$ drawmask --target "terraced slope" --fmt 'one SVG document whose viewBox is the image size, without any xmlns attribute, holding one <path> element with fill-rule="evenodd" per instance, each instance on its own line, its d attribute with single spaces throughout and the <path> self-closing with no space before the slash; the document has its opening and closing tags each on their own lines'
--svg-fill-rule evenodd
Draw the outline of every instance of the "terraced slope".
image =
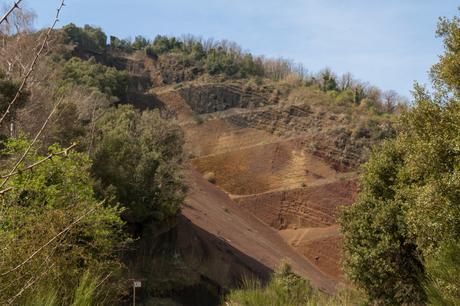
<svg viewBox="0 0 460 306">
<path fill-rule="evenodd" d="M 190 194 L 186 200 L 186 204 L 181 213 L 196 226 L 216 238 L 212 243 L 216 249 L 225 249 L 226 256 L 231 255 L 231 259 L 221 260 L 220 256 L 213 256 L 217 251 L 210 249 L 206 252 L 209 254 L 202 259 L 206 261 L 206 274 L 225 285 L 228 279 L 237 279 L 242 275 L 237 275 L 239 271 L 257 274 L 261 272 L 259 266 L 264 266 L 274 269 L 283 259 L 289 261 L 296 272 L 312 281 L 314 285 L 323 290 L 331 293 L 336 290 L 339 282 L 335 278 L 328 276 L 316 268 L 314 264 L 289 246 L 276 231 L 242 209 L 229 198 L 227 194 L 212 184 L 203 179 L 199 173 L 192 171 L 187 176 L 191 189 Z M 232 249 L 224 246 L 229 245 Z"/>
<path fill-rule="evenodd" d="M 336 115 L 324 113 L 302 104 L 286 105 L 271 97 L 267 88 L 250 95 L 235 85 L 215 85 L 205 84 L 176 89 L 172 88 L 156 93 L 158 98 L 183 128 L 186 138 L 186 146 L 191 158 L 191 166 L 199 172 L 188 177 L 193 191 L 189 196 L 183 213 L 192 223 L 224 240 L 236 249 L 272 269 L 285 257 L 292 262 L 298 272 L 329 292 L 333 291 L 340 280 L 340 236 L 336 221 L 338 206 L 352 204 L 356 194 L 355 173 L 349 170 L 353 161 L 360 158 L 345 144 L 333 142 L 332 138 L 323 138 L 340 120 Z M 216 186 L 204 182 L 198 174 L 215 177 Z"/>
<path fill-rule="evenodd" d="M 338 180 L 333 182 L 286 190 L 277 191 L 273 191 L 235 198 L 235 201 L 267 224 L 276 229 L 295 228 L 308 228 L 325 227 L 330 226 L 336 223 L 337 206 L 341 205 L 350 204 L 354 201 L 356 188 L 353 181 Z"/>
<path fill-rule="evenodd" d="M 266 144 L 257 144 L 253 146 L 218 154 L 203 156 L 192 160 L 192 163 L 196 169 L 202 173 L 211 172 L 215 173 L 218 185 L 228 192 L 233 195 L 246 195 L 262 193 L 267 191 L 274 190 L 305 186 L 318 180 L 325 180 L 333 178 L 337 176 L 337 172 L 319 159 L 297 147 L 297 140 L 287 141 L 283 141 L 279 141 Z"/>
<path fill-rule="evenodd" d="M 304 256 L 312 262 L 324 273 L 336 279 L 340 280 L 341 271 L 339 263 L 340 259 L 340 246 L 341 242 L 339 233 L 339 229 L 337 225 L 333 225 L 325 227 L 316 227 L 279 230 L 279 233 L 288 244 L 297 250 L 300 254 Z"/>
</svg>

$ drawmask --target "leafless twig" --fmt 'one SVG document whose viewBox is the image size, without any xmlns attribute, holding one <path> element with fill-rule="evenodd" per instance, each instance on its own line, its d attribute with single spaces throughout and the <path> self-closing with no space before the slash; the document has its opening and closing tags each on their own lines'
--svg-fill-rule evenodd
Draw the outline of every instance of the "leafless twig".
<svg viewBox="0 0 460 306">
<path fill-rule="evenodd" d="M 13 189 L 13 187 L 10 187 L 6 188 L 0 191 L 0 195 L 2 195 L 9 191 Z"/>
<path fill-rule="evenodd" d="M 13 174 L 24 160 L 27 155 L 30 151 L 33 146 L 40 136 L 49 122 L 51 118 L 61 103 L 63 99 L 62 97 L 55 105 L 49 115 L 36 135 L 25 151 L 15 164 L 11 170 L 0 185 L 0 189 L 3 188 Z M 0 191 L 0 195 L 4 193 L 4 191 Z"/>
<path fill-rule="evenodd" d="M 19 98 L 23 91 L 28 79 L 33 71 L 38 59 L 39 58 L 48 42 L 52 31 L 55 27 L 59 20 L 59 17 L 61 10 L 65 4 L 65 0 L 61 0 L 60 6 L 58 7 L 56 15 L 53 23 L 46 33 L 43 41 L 38 52 L 36 53 L 34 58 L 31 63 L 27 72 L 24 76 L 20 85 L 12 101 L 8 105 L 6 110 L 0 119 L 0 125 L 2 124 L 7 115 L 11 112 L 11 108 L 16 102 Z"/>
<path fill-rule="evenodd" d="M 51 252 L 40 264 L 39 269 L 41 269 L 44 267 L 48 267 L 48 271 L 50 268 L 48 265 L 52 256 L 54 255 L 57 250 L 59 243 L 57 243 L 54 247 Z M 13 286 L 18 284 L 22 279 L 24 279 L 26 275 L 23 275 L 10 282 L 5 286 L 0 289 L 0 292 L 2 292 Z M 61 242 L 65 239 L 65 235 L 64 234 L 61 238 Z M 25 291 L 21 289 L 20 291 L 24 292 L 22 291 Z M 29 279 L 29 280 L 30 281 L 32 278 Z M 34 273 L 36 272 L 31 272 Z"/>
<path fill-rule="evenodd" d="M 96 289 L 102 285 L 112 274 L 114 272 L 111 272 L 107 274 L 98 284 L 94 289 Z"/>
<path fill-rule="evenodd" d="M 26 290 L 33 285 L 40 279 L 49 272 L 54 265 L 55 264 L 51 264 L 49 267 L 38 276 L 34 278 L 33 276 L 24 287 L 13 297 L 9 300 L 8 301 L 8 305 L 10 305 Z"/>
<path fill-rule="evenodd" d="M 5 21 L 8 22 L 8 18 L 10 14 L 12 14 L 15 9 L 19 9 L 19 4 L 23 1 L 21 0 L 16 0 L 13 5 L 4 15 L 0 20 L 0 24 L 1 24 Z"/>
<path fill-rule="evenodd" d="M 60 232 L 53 237 L 46 243 L 40 247 L 35 251 L 25 260 L 21 263 L 12 269 L 8 271 L 1 274 L 0 275 L 0 276 L 4 276 L 19 269 L 20 268 L 28 262 L 45 248 L 62 235 L 69 231 L 69 230 L 83 219 L 90 214 L 105 202 L 105 200 L 103 200 L 80 216 Z"/>
<path fill-rule="evenodd" d="M 67 156 L 69 151 L 73 149 L 73 148 L 77 146 L 77 143 L 73 143 L 73 144 L 61 151 L 51 153 L 42 159 L 20 170 L 16 170 L 15 172 L 5 175 L 1 176 L 1 178 L 7 178 L 7 177 L 16 175 L 21 172 L 28 170 L 30 170 L 44 162 L 48 160 L 53 158 L 53 157 L 62 155 Z"/>
</svg>

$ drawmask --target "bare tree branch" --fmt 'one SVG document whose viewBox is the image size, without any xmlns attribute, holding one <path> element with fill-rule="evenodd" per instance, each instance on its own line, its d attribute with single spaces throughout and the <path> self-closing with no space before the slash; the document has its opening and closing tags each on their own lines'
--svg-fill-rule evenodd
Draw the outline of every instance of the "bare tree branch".
<svg viewBox="0 0 460 306">
<path fill-rule="evenodd" d="M 69 151 L 73 149 L 73 148 L 77 146 L 77 143 L 73 143 L 73 144 L 61 151 L 57 152 L 50 153 L 49 155 L 38 161 L 20 170 L 16 170 L 15 172 L 5 175 L 1 176 L 1 178 L 7 178 L 7 177 L 16 175 L 21 172 L 28 170 L 30 170 L 44 162 L 56 156 L 62 155 L 67 156 Z"/>
<path fill-rule="evenodd" d="M 38 276 L 34 278 L 33 276 L 24 287 L 13 297 L 9 300 L 8 301 L 8 305 L 11 305 L 18 297 L 22 295 L 23 292 L 33 285 L 50 271 L 54 265 L 54 263 L 53 263 L 44 271 Z"/>
<path fill-rule="evenodd" d="M 19 4 L 23 1 L 21 0 L 16 0 L 13 5 L 4 15 L 0 20 L 0 24 L 1 24 L 5 21 L 8 22 L 8 18 L 10 14 L 12 14 L 15 9 L 19 9 Z"/>
<path fill-rule="evenodd" d="M 56 25 L 59 21 L 59 17 L 61 10 L 65 4 L 65 0 L 61 0 L 61 2 L 57 10 L 56 16 L 52 25 L 48 30 L 38 52 L 36 53 L 34 58 L 31 63 L 27 72 L 24 76 L 22 80 L 21 84 L 14 97 L 12 101 L 8 105 L 6 110 L 0 119 L 0 127 L 6 117 L 10 112 L 11 108 L 14 104 L 19 98 L 23 91 L 28 79 L 33 71 L 38 59 L 42 53 L 50 37 L 52 31 Z"/>
<path fill-rule="evenodd" d="M 21 263 L 12 269 L 8 271 L 1 274 L 0 275 L 0 276 L 4 276 L 19 269 L 20 268 L 28 262 L 45 248 L 62 235 L 69 231 L 69 230 L 83 219 L 94 211 L 99 207 L 106 201 L 104 200 L 103 200 L 80 216 L 60 232 L 53 237 L 46 243 L 40 247 L 35 251 L 25 260 Z"/>
<path fill-rule="evenodd" d="M 33 140 L 29 145 L 25 151 L 15 164 L 11 170 L 0 185 L 0 189 L 3 188 L 8 181 L 9 179 L 19 166 L 24 160 L 27 155 L 42 133 L 60 104 L 61 104 L 63 98 L 61 98 L 55 105 L 47 118 L 43 124 L 41 128 L 35 136 Z M 5 192 L 0 192 L 1 195 Z"/>
<path fill-rule="evenodd" d="M 10 187 L 6 188 L 0 191 L 0 195 L 2 195 L 9 191 L 13 189 L 13 187 Z"/>
<path fill-rule="evenodd" d="M 65 240 L 65 235 L 63 235 L 60 240 L 60 242 L 55 245 L 52 250 L 42 262 L 39 267 L 39 269 L 41 269 L 45 266 L 46 270 L 50 270 L 53 264 L 52 263 L 51 267 L 48 265 L 52 256 L 54 255 L 61 241 L 62 242 L 64 238 Z M 18 282 L 25 278 L 26 275 L 23 275 L 10 282 L 7 286 L 0 289 L 0 292 L 4 291 L 10 287 L 11 287 L 18 284 Z M 27 284 L 22 288 L 21 289 L 19 295 L 17 294 L 12 298 L 8 299 L 8 302 L 9 301 L 18 297 L 28 288 L 31 286 L 25 287 Z M 27 281 L 29 282 L 31 281 L 33 277 L 32 277 Z M 32 272 L 33 275 L 36 272 Z"/>
</svg>

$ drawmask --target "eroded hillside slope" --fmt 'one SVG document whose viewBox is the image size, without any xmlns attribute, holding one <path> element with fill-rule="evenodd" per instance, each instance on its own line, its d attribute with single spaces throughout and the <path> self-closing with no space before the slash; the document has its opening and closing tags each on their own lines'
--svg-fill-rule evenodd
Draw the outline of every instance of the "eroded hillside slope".
<svg viewBox="0 0 460 306">
<path fill-rule="evenodd" d="M 324 105 L 318 104 L 316 94 L 301 95 L 296 91 L 275 88 L 271 85 L 249 86 L 242 81 L 210 83 L 191 82 L 154 89 L 155 96 L 163 103 L 169 116 L 177 120 L 185 132 L 191 167 L 197 170 L 187 177 L 193 187 L 183 210 L 183 215 L 196 225 L 213 234 L 248 256 L 272 269 L 283 259 L 292 262 L 297 272 L 311 280 L 316 285 L 330 292 L 334 291 L 341 279 L 340 262 L 340 234 L 336 222 L 337 210 L 340 206 L 352 204 L 356 195 L 356 168 L 366 157 L 370 143 L 374 141 L 363 129 L 359 115 L 330 110 Z M 215 184 L 205 183 L 199 173 Z"/>
<path fill-rule="evenodd" d="M 289 260 L 296 272 L 311 280 L 314 285 L 328 292 L 334 292 L 338 284 L 337 280 L 322 273 L 309 261 L 289 247 L 277 232 L 252 215 L 243 210 L 229 198 L 227 194 L 212 184 L 203 179 L 199 173 L 192 170 L 187 176 L 191 186 L 191 191 L 186 201 L 182 214 L 195 226 L 216 237 L 214 241 L 215 250 L 209 250 L 210 255 L 223 248 L 232 259 L 228 260 L 223 260 L 217 256 L 209 256 L 205 274 L 217 280 L 225 286 L 233 285 L 227 280 L 232 280 L 236 283 L 240 280 L 242 274 L 250 272 L 258 276 L 264 276 L 267 271 L 260 267 L 267 267 L 271 270 L 279 264 L 282 259 Z M 238 252 L 233 251 L 224 245 L 233 247 Z"/>
</svg>

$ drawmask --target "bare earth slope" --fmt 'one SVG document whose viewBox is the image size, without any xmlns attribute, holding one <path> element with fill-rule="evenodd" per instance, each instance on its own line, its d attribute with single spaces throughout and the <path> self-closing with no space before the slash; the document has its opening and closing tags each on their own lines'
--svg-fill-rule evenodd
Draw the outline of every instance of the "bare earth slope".
<svg viewBox="0 0 460 306">
<path fill-rule="evenodd" d="M 243 210 L 229 198 L 227 194 L 205 180 L 196 171 L 191 171 L 188 175 L 188 180 L 191 186 L 191 192 L 181 213 L 196 226 L 226 242 L 236 249 L 255 260 L 270 268 L 274 268 L 284 259 L 291 263 L 295 271 L 308 279 L 316 286 L 328 292 L 334 292 L 337 286 L 337 281 L 321 272 L 308 260 L 289 247 L 276 231 Z M 225 266 L 221 266 L 219 273 L 224 274 L 228 273 Z"/>
<path fill-rule="evenodd" d="M 214 279 L 218 279 L 220 274 L 235 277 L 242 266 L 246 266 L 246 270 L 262 277 L 265 272 L 257 268 L 258 264 L 273 270 L 284 258 L 290 261 L 297 272 L 325 291 L 334 292 L 342 279 L 339 265 L 341 237 L 336 222 L 337 210 L 340 206 L 352 204 L 356 195 L 356 174 L 345 166 L 354 162 L 354 151 L 346 149 L 338 151 L 339 139 L 330 138 L 324 131 L 333 131 L 341 124 L 339 116 L 326 113 L 307 104 L 286 105 L 270 98 L 269 88 L 265 87 L 250 93 L 241 90 L 234 84 L 203 85 L 195 84 L 182 88 L 167 87 L 156 91 L 155 95 L 183 128 L 186 140 L 186 148 L 190 155 L 192 171 L 188 175 L 191 192 L 187 198 L 183 213 L 193 226 L 214 237 L 206 243 L 217 248 L 223 247 L 214 240 L 219 240 L 234 250 L 227 249 L 225 259 L 217 260 L 213 264 L 219 266 L 220 271 L 207 271 Z M 202 176 L 213 174 L 216 185 L 208 183 Z M 226 265 L 226 261 L 237 263 Z"/>
</svg>

